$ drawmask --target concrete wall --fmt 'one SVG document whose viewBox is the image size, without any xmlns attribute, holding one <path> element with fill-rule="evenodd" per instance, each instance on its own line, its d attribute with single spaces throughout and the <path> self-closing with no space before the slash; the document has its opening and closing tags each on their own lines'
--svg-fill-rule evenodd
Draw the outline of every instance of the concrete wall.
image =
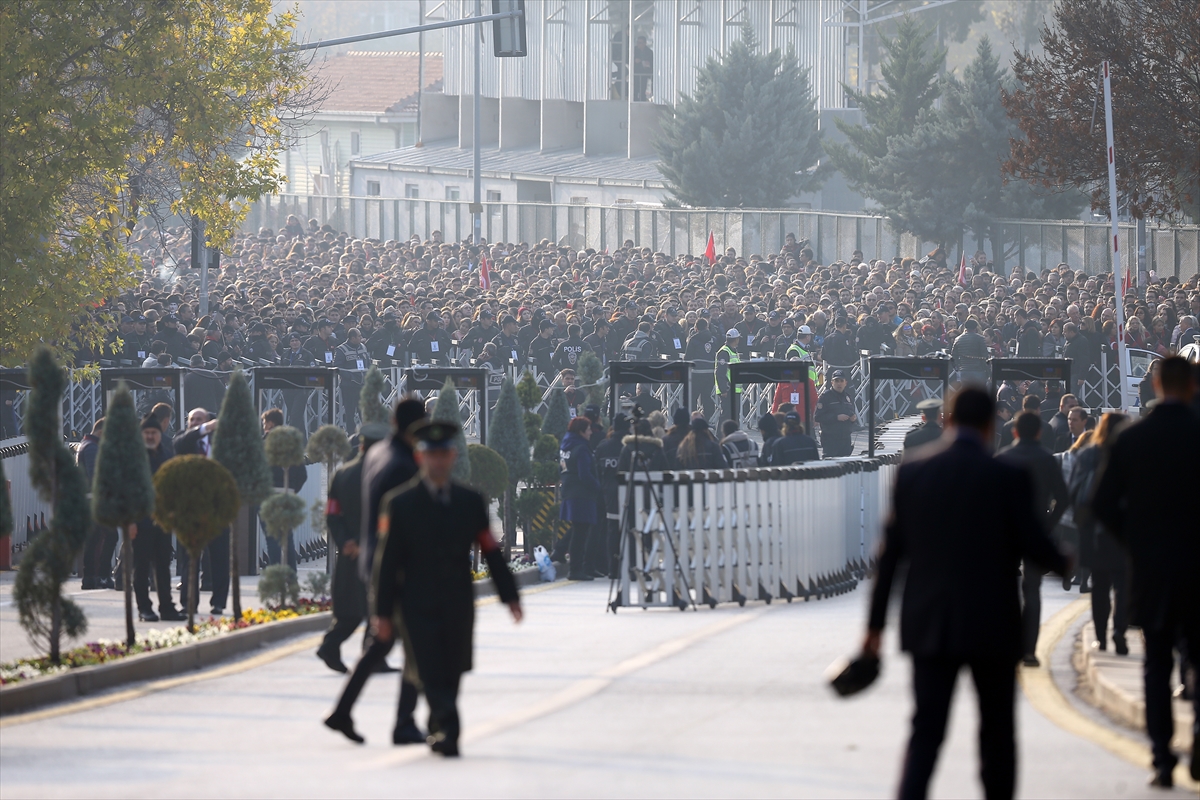
<svg viewBox="0 0 1200 800">
<path fill-rule="evenodd" d="M 481 111 L 481 145 L 485 146 L 498 144 L 499 140 L 500 117 L 499 100 L 494 98 L 481 97 L 480 107 Z M 458 138 L 460 147 L 465 148 L 473 147 L 473 125 L 474 97 L 469 95 L 459 96 L 459 110 L 458 115 L 459 123 Z"/>
<path fill-rule="evenodd" d="M 628 102 L 620 100 L 593 100 L 584 104 L 584 155 L 628 154 L 627 118 Z"/>
<path fill-rule="evenodd" d="M 546 152 L 564 149 L 582 148 L 584 139 L 583 123 L 584 115 L 584 103 L 561 100 L 545 100 L 540 103 L 541 119 L 541 151 Z"/>
<path fill-rule="evenodd" d="M 535 146 L 539 145 L 541 120 L 540 104 L 536 101 L 505 97 L 499 101 L 500 116 L 499 137 L 499 145 L 501 149 L 511 149 Z"/>
<path fill-rule="evenodd" d="M 642 157 L 657 154 L 653 144 L 661 129 L 661 122 L 672 115 L 672 109 L 668 106 L 649 103 L 632 103 L 630 107 L 630 116 L 628 136 L 628 154 L 630 158 Z"/>
<path fill-rule="evenodd" d="M 457 137 L 459 128 L 459 97 L 435 93 L 423 93 L 422 98 L 422 124 L 421 139 L 426 142 Z"/>
</svg>

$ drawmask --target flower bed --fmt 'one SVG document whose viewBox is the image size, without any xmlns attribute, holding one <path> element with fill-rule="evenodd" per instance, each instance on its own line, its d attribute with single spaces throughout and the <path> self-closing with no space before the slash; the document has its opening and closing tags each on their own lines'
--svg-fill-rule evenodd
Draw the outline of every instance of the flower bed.
<svg viewBox="0 0 1200 800">
<path fill-rule="evenodd" d="M 509 569 L 514 575 L 532 569 L 538 569 L 532 555 L 526 554 L 514 554 L 508 565 Z M 486 580 L 490 578 L 490 570 L 486 564 L 481 564 L 479 571 L 472 571 L 473 580 L 478 581 Z"/>
<path fill-rule="evenodd" d="M 0 686 L 9 685 L 34 678 L 61 673 L 74 668 L 105 663 L 129 656 L 193 643 L 250 627 L 326 611 L 332 607 L 329 599 L 311 600 L 302 597 L 295 606 L 278 609 L 262 609 L 244 610 L 241 619 L 211 617 L 195 624 L 195 633 L 190 633 L 183 627 L 164 629 L 151 629 L 141 636 L 131 649 L 124 641 L 100 640 L 63 652 L 60 665 L 53 665 L 48 657 L 28 658 L 0 665 Z"/>
</svg>

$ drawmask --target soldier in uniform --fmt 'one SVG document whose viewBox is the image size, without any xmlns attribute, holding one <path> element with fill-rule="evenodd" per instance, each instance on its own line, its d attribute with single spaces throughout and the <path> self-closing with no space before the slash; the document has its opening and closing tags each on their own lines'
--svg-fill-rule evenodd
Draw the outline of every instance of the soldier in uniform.
<svg viewBox="0 0 1200 800">
<path fill-rule="evenodd" d="M 943 430 L 940 420 L 941 410 L 943 404 L 942 400 L 935 398 L 930 398 L 917 403 L 917 408 L 921 413 L 923 422 L 906 434 L 903 444 L 903 449 L 905 453 L 926 444 L 936 441 L 942 436 Z"/>
<path fill-rule="evenodd" d="M 853 453 L 852 434 L 857 421 L 856 407 L 847 389 L 847 380 L 844 370 L 836 369 L 831 374 L 831 387 L 822 392 L 817 400 L 814 419 L 820 425 L 822 450 L 825 458 L 849 456 Z"/>
<path fill-rule="evenodd" d="M 453 442 L 460 426 L 442 421 L 416 422 L 409 432 L 417 442 L 416 459 L 421 471 L 416 478 L 385 495 L 380 505 L 379 528 L 380 534 L 371 587 L 372 629 L 379 638 L 393 638 L 393 631 L 404 639 L 407 678 L 420 686 L 430 707 L 428 743 L 433 751 L 447 757 L 458 756 L 459 720 L 456 701 L 462 674 L 472 669 L 474 606 L 470 556 L 472 547 L 479 546 L 502 602 L 507 604 L 516 623 L 523 616 L 516 584 L 491 533 L 486 499 L 480 493 L 451 481 L 450 474 L 458 454 Z"/>
<path fill-rule="evenodd" d="M 336 470 L 330 483 L 326 511 L 326 528 L 337 551 L 332 588 L 333 621 L 316 654 L 328 666 L 335 671 L 343 673 L 348 671 L 340 656 L 341 646 L 353 633 L 366 616 L 366 597 L 365 586 L 358 573 L 359 537 L 361 524 L 363 463 L 366 452 L 373 444 L 387 438 L 390 432 L 388 426 L 382 423 L 366 423 L 359 431 L 359 455 Z"/>
</svg>

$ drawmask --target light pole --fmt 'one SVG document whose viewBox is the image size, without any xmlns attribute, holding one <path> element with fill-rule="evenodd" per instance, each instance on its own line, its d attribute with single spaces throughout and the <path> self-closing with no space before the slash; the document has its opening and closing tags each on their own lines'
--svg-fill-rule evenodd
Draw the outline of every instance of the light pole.
<svg viewBox="0 0 1200 800">
<path fill-rule="evenodd" d="M 474 88 L 473 111 L 473 201 L 471 208 L 473 215 L 473 232 L 472 245 L 480 247 L 482 218 L 481 171 L 481 151 L 480 147 L 481 129 L 480 109 L 481 105 L 480 95 L 481 89 L 481 51 L 482 29 L 471 32 L 474 36 Z M 475 0 L 475 17 L 482 16 L 482 0 Z"/>
<path fill-rule="evenodd" d="M 1123 272 L 1120 257 L 1118 229 L 1118 209 L 1111 93 L 1110 66 L 1109 61 L 1103 61 L 1102 66 L 1106 134 L 1110 215 L 1112 244 L 1112 260 L 1115 306 L 1115 318 L 1117 326 L 1117 352 L 1120 395 L 1120 409 L 1125 410 L 1130 407 L 1126 366 L 1125 324 L 1123 302 Z M 1102 386 L 1108 381 L 1102 380 Z"/>
</svg>

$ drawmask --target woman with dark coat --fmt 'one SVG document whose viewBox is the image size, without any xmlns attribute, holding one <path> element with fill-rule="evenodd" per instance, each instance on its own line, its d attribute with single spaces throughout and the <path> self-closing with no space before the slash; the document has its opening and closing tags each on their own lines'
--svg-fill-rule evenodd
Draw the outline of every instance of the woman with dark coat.
<svg viewBox="0 0 1200 800">
<path fill-rule="evenodd" d="M 676 458 L 677 468 L 683 470 L 708 469 L 723 469 L 728 466 L 721 447 L 710 431 L 707 420 L 698 416 L 690 422 L 691 430 L 679 446 Z"/>
<path fill-rule="evenodd" d="M 689 416 L 687 410 L 682 408 L 676 408 L 673 413 L 673 426 L 663 438 L 663 450 L 670 469 L 676 468 L 676 455 L 679 446 L 689 432 Z"/>
<path fill-rule="evenodd" d="M 1086 551 L 1085 539 L 1091 542 L 1091 575 L 1092 583 L 1091 602 L 1093 619 L 1099 650 L 1107 650 L 1107 630 L 1110 611 L 1113 617 L 1113 641 L 1117 655 L 1128 655 L 1128 647 L 1125 635 L 1128 624 L 1130 608 L 1130 572 L 1125 552 L 1114 537 L 1093 516 L 1086 502 L 1092 491 L 1097 468 L 1102 460 L 1107 444 L 1111 442 L 1117 429 L 1129 419 L 1123 413 L 1107 412 L 1101 418 L 1087 447 L 1083 448 L 1075 459 L 1069 484 L 1075 519 L 1081 542 L 1081 551 Z"/>
<path fill-rule="evenodd" d="M 778 419 L 772 414 L 765 414 L 758 421 L 758 428 L 763 440 L 759 456 L 759 466 L 768 466 L 769 455 L 773 443 L 781 434 Z"/>
<path fill-rule="evenodd" d="M 600 496 L 600 487 L 589 442 L 590 421 L 585 417 L 576 417 L 568 424 L 568 431 L 560 445 L 560 461 L 562 469 L 560 476 L 560 519 L 571 523 L 569 551 L 569 580 L 593 580 L 603 558 L 602 554 L 604 537 L 598 528 L 596 537 L 589 535 L 598 520 L 597 501 Z"/>
</svg>

